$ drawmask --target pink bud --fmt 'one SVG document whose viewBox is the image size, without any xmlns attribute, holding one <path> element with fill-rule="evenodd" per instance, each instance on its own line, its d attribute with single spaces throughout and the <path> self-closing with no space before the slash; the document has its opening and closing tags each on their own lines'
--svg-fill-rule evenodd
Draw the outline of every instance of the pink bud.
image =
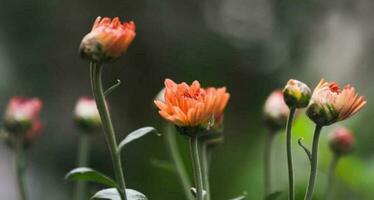
<svg viewBox="0 0 374 200">
<path fill-rule="evenodd" d="M 354 143 L 354 139 L 352 133 L 347 129 L 343 127 L 338 127 L 340 128 L 336 128 L 331 134 L 329 141 L 330 148 L 331 148 L 333 152 L 339 155 L 350 153 L 352 151 Z"/>
<path fill-rule="evenodd" d="M 266 125 L 275 130 L 279 129 L 285 126 L 289 112 L 289 109 L 284 100 L 282 91 L 280 90 L 275 90 L 270 94 L 265 103 L 263 111 L 264 115 L 264 118 Z"/>
<path fill-rule="evenodd" d="M 101 121 L 99 113 L 97 109 L 96 103 L 95 100 L 89 97 L 81 97 L 78 101 L 75 107 L 74 113 L 74 117 L 76 122 L 79 127 L 86 131 L 87 131 L 91 132 L 94 128 L 95 129 L 101 125 Z"/>
<path fill-rule="evenodd" d="M 5 126 L 10 133 L 15 134 L 19 134 L 36 135 L 40 132 L 41 128 L 41 123 L 39 117 L 40 112 L 42 107 L 42 103 L 40 99 L 36 98 L 14 97 L 10 99 L 4 116 Z"/>
</svg>

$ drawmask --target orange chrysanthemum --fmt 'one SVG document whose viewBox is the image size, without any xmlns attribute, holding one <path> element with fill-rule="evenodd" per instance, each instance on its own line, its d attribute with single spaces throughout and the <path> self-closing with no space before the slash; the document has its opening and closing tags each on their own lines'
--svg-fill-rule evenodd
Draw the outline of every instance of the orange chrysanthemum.
<svg viewBox="0 0 374 200">
<path fill-rule="evenodd" d="M 165 87 L 164 102 L 156 99 L 154 102 L 159 109 L 159 113 L 163 118 L 180 127 L 194 127 L 207 125 L 212 118 L 213 117 L 219 123 L 223 117 L 223 112 L 226 106 L 230 96 L 225 87 L 219 88 L 210 87 L 205 89 L 200 87 L 200 83 L 198 81 L 194 81 L 190 86 L 183 82 L 184 83 L 177 84 L 169 79 L 165 79 Z"/>
<path fill-rule="evenodd" d="M 94 61 L 100 62 L 112 60 L 116 59 L 124 53 L 132 42 L 136 35 L 135 30 L 135 23 L 131 21 L 127 23 L 126 22 L 122 23 L 117 16 L 112 21 L 109 17 L 100 18 L 102 17 L 97 17 L 92 28 L 91 32 L 86 35 L 82 40 L 80 47 L 80 53 L 82 57 Z"/>
<path fill-rule="evenodd" d="M 354 87 L 347 85 L 341 90 L 337 83 L 333 82 L 326 82 L 323 78 L 317 86 L 314 91 L 309 105 L 307 111 L 308 116 L 316 123 L 322 125 L 329 125 L 335 122 L 344 120 L 350 117 L 359 111 L 367 103 L 364 97 L 358 95 Z"/>
</svg>

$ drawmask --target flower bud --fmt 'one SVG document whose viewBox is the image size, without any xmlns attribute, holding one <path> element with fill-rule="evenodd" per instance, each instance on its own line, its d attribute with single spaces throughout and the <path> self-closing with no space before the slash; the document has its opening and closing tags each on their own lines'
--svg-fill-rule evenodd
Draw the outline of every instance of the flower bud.
<svg viewBox="0 0 374 200">
<path fill-rule="evenodd" d="M 284 127 L 286 123 L 289 113 L 289 109 L 287 105 L 285 104 L 282 91 L 280 90 L 274 90 L 269 96 L 265 102 L 263 112 L 265 124 L 271 129 L 275 131 L 276 131 Z"/>
<path fill-rule="evenodd" d="M 347 129 L 343 127 L 339 127 L 332 132 L 329 139 L 329 145 L 332 151 L 338 155 L 342 155 L 350 153 L 353 150 L 354 140 L 352 133 Z"/>
<path fill-rule="evenodd" d="M 83 97 L 78 100 L 78 101 L 75 107 L 74 112 L 74 116 L 77 126 L 86 132 L 91 132 L 101 126 L 101 121 L 99 113 L 94 99 L 87 97 Z"/>
<path fill-rule="evenodd" d="M 134 22 L 130 21 L 129 23 L 121 23 L 118 17 L 117 17 L 112 20 L 107 17 L 102 18 L 98 16 L 90 33 L 87 34 L 82 40 L 79 51 L 82 58 L 97 62 L 103 62 L 112 61 L 116 59 L 122 55 L 127 49 L 135 37 L 135 26 Z"/>
<path fill-rule="evenodd" d="M 6 109 L 4 120 L 4 124 L 7 131 L 11 134 L 26 134 L 31 136 L 37 133 L 40 129 L 36 127 L 41 127 L 39 116 L 42 106 L 42 102 L 37 98 L 14 97 L 10 99 L 10 100 Z"/>
<path fill-rule="evenodd" d="M 291 79 L 290 79 L 283 90 L 284 100 L 287 105 L 291 108 L 303 108 L 307 106 L 309 102 L 311 95 L 311 91 L 309 87 L 304 83 L 297 80 Z"/>
<path fill-rule="evenodd" d="M 366 100 L 363 96 L 359 96 L 354 87 L 347 85 L 342 89 L 340 89 L 339 85 L 334 82 L 327 82 L 322 79 L 317 86 L 313 92 L 310 103 L 306 111 L 308 117 L 318 125 L 323 126 L 329 125 L 338 121 L 344 120 L 352 116 L 360 110 L 366 104 Z"/>
</svg>

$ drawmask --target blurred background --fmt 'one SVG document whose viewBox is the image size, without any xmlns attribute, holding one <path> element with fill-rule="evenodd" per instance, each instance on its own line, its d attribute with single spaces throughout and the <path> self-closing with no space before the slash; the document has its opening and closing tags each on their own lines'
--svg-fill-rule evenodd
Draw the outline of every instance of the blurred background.
<svg viewBox="0 0 374 200">
<path fill-rule="evenodd" d="M 199 80 L 203 86 L 227 86 L 231 98 L 225 116 L 225 143 L 218 147 L 212 159 L 211 186 L 213 199 L 224 200 L 247 193 L 249 199 L 261 199 L 263 194 L 263 168 L 262 155 L 264 147 L 264 138 L 267 131 L 262 122 L 262 107 L 267 96 L 274 88 L 282 88 L 289 78 L 301 79 L 313 89 L 321 77 L 343 84 L 352 83 L 362 95 L 367 96 L 368 104 L 358 115 L 342 123 L 354 131 L 356 139 L 356 147 L 354 153 L 342 159 L 337 170 L 337 181 L 333 198 L 341 200 L 373 200 L 374 172 L 374 144 L 373 124 L 374 110 L 372 105 L 374 81 L 374 35 L 373 16 L 374 2 L 370 0 L 306 0 L 302 1 L 282 0 L 197 0 L 183 1 L 179 0 L 99 1 L 86 0 L 74 1 L 50 0 L 0 0 L 0 107 L 3 112 L 10 96 L 38 96 L 44 101 L 42 120 L 45 126 L 43 133 L 27 152 L 27 182 L 31 200 L 63 200 L 72 199 L 73 183 L 64 181 L 63 176 L 75 166 L 79 133 L 72 120 L 72 114 L 75 103 L 80 96 L 91 94 L 89 83 L 89 62 L 80 59 L 77 52 L 80 41 L 84 35 L 90 31 L 94 20 L 98 16 L 119 16 L 123 20 L 134 20 L 137 27 L 137 36 L 124 57 L 105 67 L 104 80 L 108 87 L 119 77 L 124 83 L 108 98 L 118 138 L 122 139 L 131 131 L 145 125 L 155 126 L 162 132 L 165 123 L 158 115 L 152 100 L 162 87 L 165 78 L 171 78 L 177 82 Z M 169 160 L 163 138 L 150 135 L 127 146 L 123 158 L 128 187 L 141 191 L 152 200 L 171 199 L 184 199 L 183 192 L 175 174 L 151 164 L 155 160 Z M 303 113 L 296 121 L 294 133 L 294 149 L 298 199 L 302 199 L 309 172 L 309 163 L 304 153 L 295 143 L 299 137 L 304 137 L 306 145 L 311 146 L 313 125 Z M 13 162 L 12 153 L 5 144 L 0 144 L 0 189 L 1 199 L 16 200 L 17 196 L 12 166 Z M 287 181 L 284 132 L 276 136 L 272 167 L 274 190 L 287 192 Z M 332 156 L 325 141 L 332 126 L 324 129 L 322 134 L 316 191 L 316 199 L 320 199 L 326 184 L 326 172 Z M 94 137 L 94 146 L 92 150 L 91 167 L 112 175 L 111 162 L 102 133 Z M 190 166 L 185 137 L 177 135 L 187 165 Z M 97 185 L 90 185 L 91 193 L 103 187 Z"/>
</svg>

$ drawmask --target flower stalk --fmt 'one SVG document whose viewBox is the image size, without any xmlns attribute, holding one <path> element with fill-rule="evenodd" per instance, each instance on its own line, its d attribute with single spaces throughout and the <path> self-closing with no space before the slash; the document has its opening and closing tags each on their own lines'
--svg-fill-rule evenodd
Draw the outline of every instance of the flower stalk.
<svg viewBox="0 0 374 200">
<path fill-rule="evenodd" d="M 210 200 L 210 191 L 209 172 L 209 150 L 207 142 L 203 140 L 202 139 L 199 143 L 200 149 L 199 147 L 201 158 L 202 171 L 203 181 L 203 188 L 205 191 L 205 200 Z"/>
<path fill-rule="evenodd" d="M 330 164 L 327 176 L 328 176 L 326 189 L 324 197 L 325 200 L 327 200 L 331 199 L 331 198 L 334 182 L 335 173 L 340 157 L 341 156 L 335 153 L 334 152 L 332 160 Z"/>
<path fill-rule="evenodd" d="M 268 133 L 265 140 L 264 153 L 264 183 L 265 197 L 266 197 L 271 194 L 272 187 L 271 180 L 271 159 L 272 145 L 274 138 L 275 133 Z"/>
<path fill-rule="evenodd" d="M 90 77 L 91 77 L 92 90 L 98 109 L 101 119 L 105 137 L 108 145 L 113 164 L 113 167 L 116 181 L 119 187 L 117 188 L 122 200 L 126 200 L 126 186 L 122 168 L 120 153 L 118 151 L 118 146 L 115 133 L 110 115 L 107 104 L 106 104 L 104 92 L 102 84 L 102 65 L 95 62 L 91 62 L 91 73 Z"/>
<path fill-rule="evenodd" d="M 80 139 L 80 143 L 78 153 L 78 166 L 81 167 L 87 167 L 89 162 L 90 152 L 91 136 L 87 134 L 81 134 Z M 86 197 L 87 183 L 84 181 L 79 181 L 76 183 L 75 192 L 75 199 L 78 200 L 86 199 Z"/>
<path fill-rule="evenodd" d="M 292 129 L 293 119 L 295 114 L 296 108 L 290 108 L 289 118 L 288 119 L 286 129 L 287 129 L 286 142 L 287 161 L 288 165 L 289 186 L 289 200 L 294 200 L 294 193 L 295 189 L 294 184 L 294 170 L 293 165 L 292 146 Z"/>
<path fill-rule="evenodd" d="M 203 179 L 202 170 L 201 161 L 199 153 L 199 140 L 198 135 L 193 135 L 189 137 L 190 141 L 190 148 L 192 161 L 194 178 L 196 190 L 197 192 L 196 196 L 196 200 L 203 200 Z"/>
<path fill-rule="evenodd" d="M 178 177 L 182 185 L 183 189 L 185 195 L 188 200 L 193 200 L 193 197 L 190 191 L 191 185 L 191 184 L 182 159 L 181 159 L 179 150 L 177 145 L 176 136 L 176 135 L 172 129 L 174 127 L 168 124 L 167 123 L 165 130 L 165 138 L 169 153 L 172 160 L 177 171 Z"/>
<path fill-rule="evenodd" d="M 310 175 L 308 184 L 307 189 L 307 191 L 305 195 L 304 200 L 310 200 L 312 199 L 315 183 L 316 176 L 317 172 L 318 156 L 318 149 L 319 139 L 322 127 L 323 126 L 317 125 L 316 125 L 314 134 L 313 139 L 312 151 L 311 158 L 311 162 Z"/>
<path fill-rule="evenodd" d="M 24 174 L 25 170 L 24 155 L 23 156 L 24 150 L 23 138 L 19 135 L 14 138 L 15 152 L 15 169 L 17 184 L 18 189 L 20 197 L 21 200 L 27 200 L 27 196 L 25 182 L 25 178 Z"/>
</svg>

